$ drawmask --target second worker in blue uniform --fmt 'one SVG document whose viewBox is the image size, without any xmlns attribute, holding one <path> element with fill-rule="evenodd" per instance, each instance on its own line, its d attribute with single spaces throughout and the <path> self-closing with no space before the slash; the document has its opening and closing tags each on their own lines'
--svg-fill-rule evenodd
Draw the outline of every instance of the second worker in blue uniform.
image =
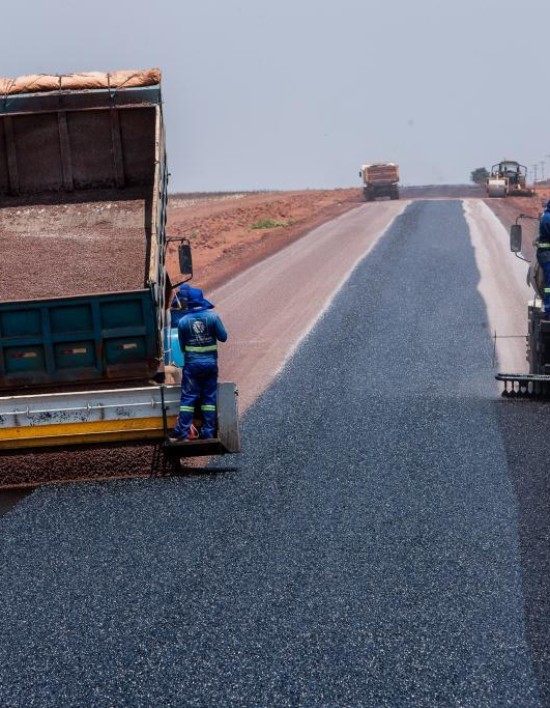
<svg viewBox="0 0 550 708">
<path fill-rule="evenodd" d="M 540 220 L 539 227 L 539 238 L 537 242 L 537 250 L 536 254 L 537 260 L 543 272 L 544 280 L 544 292 L 543 297 L 544 303 L 545 317 L 550 319 L 550 200 L 546 206 L 545 210 Z"/>
<path fill-rule="evenodd" d="M 187 310 L 178 323 L 178 337 L 184 360 L 182 376 L 180 410 L 176 425 L 170 437 L 171 442 L 191 439 L 192 427 L 196 402 L 200 401 L 202 417 L 202 426 L 200 432 L 200 438 L 215 438 L 217 413 L 216 408 L 218 370 L 217 353 L 217 341 L 225 342 L 228 336 L 221 319 L 213 310 L 214 305 L 204 298 L 202 290 L 198 288 L 188 288 L 187 293 Z"/>
</svg>

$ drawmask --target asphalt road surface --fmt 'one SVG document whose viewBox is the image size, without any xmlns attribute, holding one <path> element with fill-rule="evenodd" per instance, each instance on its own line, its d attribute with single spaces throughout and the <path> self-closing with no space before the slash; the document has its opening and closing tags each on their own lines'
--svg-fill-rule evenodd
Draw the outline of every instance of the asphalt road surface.
<svg viewBox="0 0 550 708">
<path fill-rule="evenodd" d="M 300 329 L 300 344 L 259 399 L 249 401 L 242 423 L 244 452 L 238 457 L 215 460 L 209 470 L 177 478 L 54 487 L 35 491 L 0 520 L 0 705 L 5 706 L 549 706 L 548 636 L 550 599 L 547 413 L 542 404 L 502 402 L 493 379 L 493 314 L 488 310 L 490 258 L 478 251 L 484 228 L 470 236 L 471 212 L 465 214 L 461 201 L 421 201 L 408 206 L 349 275 L 336 285 L 337 293 L 311 331 Z M 373 218 L 377 204 L 354 211 L 354 218 Z"/>
</svg>

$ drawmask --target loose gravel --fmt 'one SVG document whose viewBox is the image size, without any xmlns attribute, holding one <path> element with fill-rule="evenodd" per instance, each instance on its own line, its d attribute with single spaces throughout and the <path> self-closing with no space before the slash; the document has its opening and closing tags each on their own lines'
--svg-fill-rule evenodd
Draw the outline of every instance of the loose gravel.
<svg viewBox="0 0 550 708">
<path fill-rule="evenodd" d="M 0 248 L 2 255 L 2 264 L 0 268 L 0 299 L 4 301 L 62 297 L 139 289 L 144 288 L 148 269 L 146 262 L 148 241 L 150 234 L 145 198 L 124 201 L 110 199 L 105 201 L 50 204 L 46 203 L 22 203 L 15 206 L 3 205 L 0 211 Z"/>
</svg>

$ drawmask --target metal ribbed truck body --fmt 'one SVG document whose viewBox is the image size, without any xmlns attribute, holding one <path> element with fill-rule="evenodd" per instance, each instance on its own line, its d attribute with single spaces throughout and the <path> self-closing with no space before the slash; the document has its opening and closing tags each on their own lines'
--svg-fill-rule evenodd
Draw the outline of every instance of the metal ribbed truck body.
<svg viewBox="0 0 550 708">
<path fill-rule="evenodd" d="M 384 197 L 388 197 L 391 199 L 399 199 L 399 167 L 394 163 L 370 163 L 362 166 L 359 174 L 363 181 L 363 194 L 366 201 L 371 201 L 377 198 Z"/>
</svg>

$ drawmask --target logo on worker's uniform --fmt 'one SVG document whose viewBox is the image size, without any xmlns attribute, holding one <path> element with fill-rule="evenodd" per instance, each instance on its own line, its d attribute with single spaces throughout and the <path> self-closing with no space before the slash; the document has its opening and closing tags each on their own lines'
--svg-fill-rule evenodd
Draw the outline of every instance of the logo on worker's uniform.
<svg viewBox="0 0 550 708">
<path fill-rule="evenodd" d="M 193 332 L 197 335 L 203 335 L 205 332 L 205 325 L 203 321 L 199 320 L 195 320 L 192 325 Z"/>
</svg>

